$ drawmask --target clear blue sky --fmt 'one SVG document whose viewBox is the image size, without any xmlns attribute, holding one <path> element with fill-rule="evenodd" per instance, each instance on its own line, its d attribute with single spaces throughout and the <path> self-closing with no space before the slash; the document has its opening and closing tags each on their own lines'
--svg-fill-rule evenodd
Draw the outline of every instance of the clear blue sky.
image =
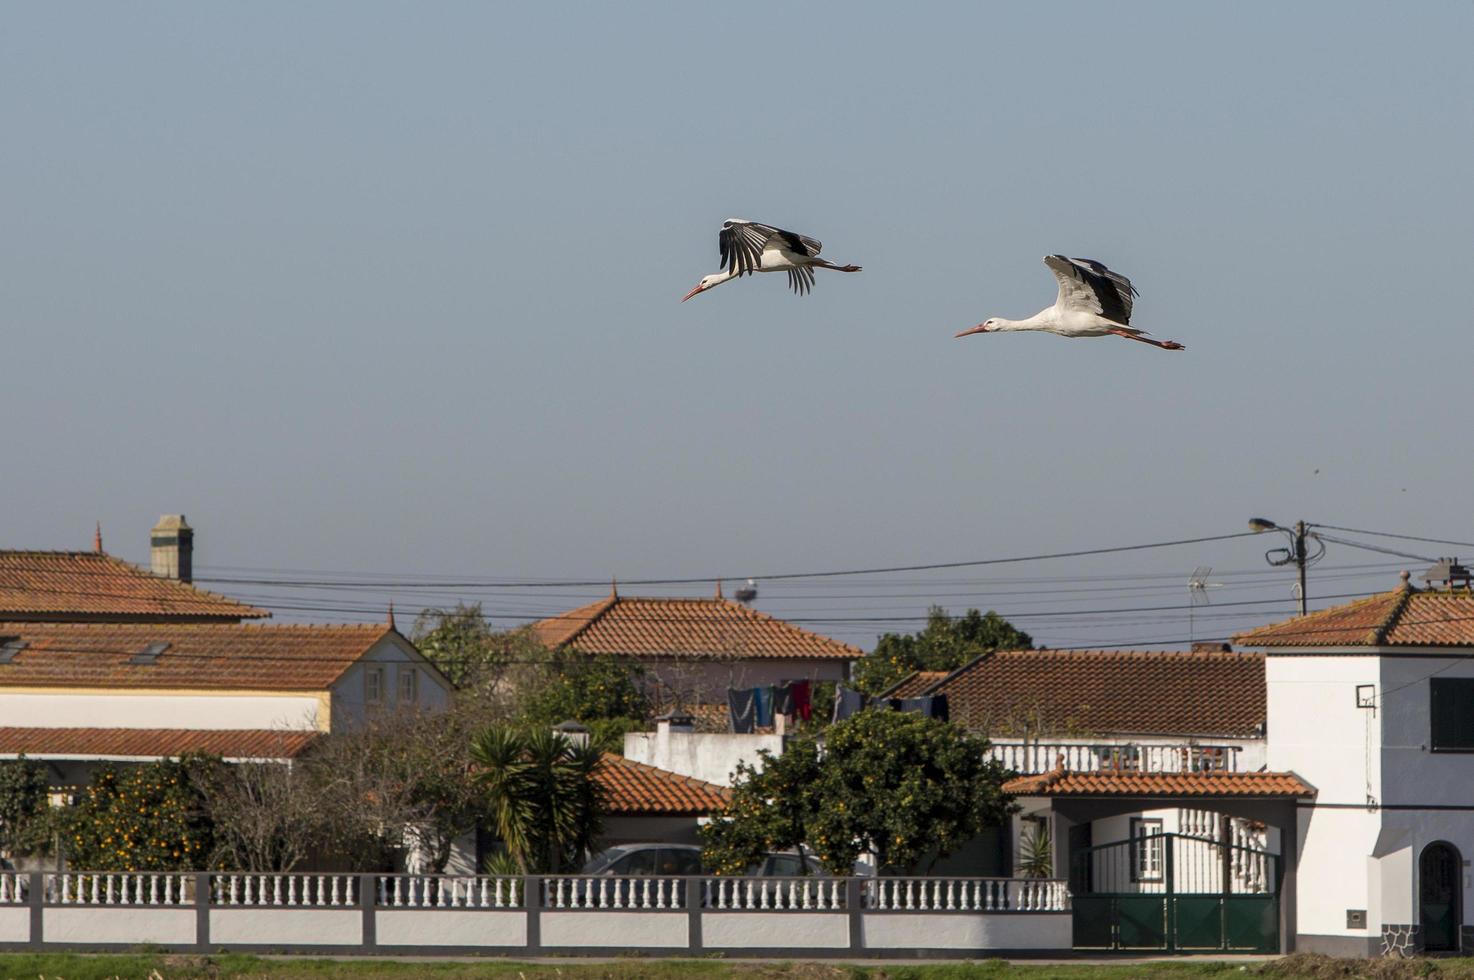
<svg viewBox="0 0 1474 980">
<path fill-rule="evenodd" d="M 204 575 L 239 569 L 331 570 L 392 580 L 700 576 L 963 560 L 1237 532 L 1253 513 L 1474 541 L 1469 423 L 1474 131 L 1474 5 L 1435 3 L 918 5 L 42 4 L 8 6 L 0 42 L 1 547 L 85 547 L 99 518 L 111 552 L 146 561 L 148 528 L 160 513 L 184 511 L 197 528 Z M 1287 611 L 1286 575 L 1264 566 L 1262 538 L 1080 562 L 764 587 L 760 606 L 861 643 L 939 600 L 1015 613 L 1181 604 L 1194 565 L 1244 573 L 1214 600 L 1281 599 L 1208 622 L 1248 625 Z M 1125 342 L 1018 335 L 951 338 L 988 315 L 1027 316 L 1054 299 L 1047 252 L 1098 257 L 1135 279 L 1138 325 L 1188 345 L 1180 355 Z M 717 265 L 716 228 L 729 214 L 768 220 L 822 239 L 827 257 L 866 266 L 794 299 L 778 275 L 734 283 L 681 305 L 678 297 Z M 1055 644 L 1185 638 L 1183 612 L 1019 621 Z M 421 600 L 392 587 L 312 602 L 287 592 L 280 618 L 361 619 L 393 593 L 403 608 Z M 600 590 L 527 595 L 447 589 L 511 616 L 555 611 Z M 1366 591 L 1395 582 L 1391 559 L 1318 591 Z M 1343 547 L 1321 569 L 1383 560 Z"/>
</svg>

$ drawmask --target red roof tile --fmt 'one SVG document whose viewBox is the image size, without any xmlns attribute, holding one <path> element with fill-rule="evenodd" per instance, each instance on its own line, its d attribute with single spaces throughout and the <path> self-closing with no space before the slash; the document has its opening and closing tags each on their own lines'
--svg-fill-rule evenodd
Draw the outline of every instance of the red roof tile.
<svg viewBox="0 0 1474 980">
<path fill-rule="evenodd" d="M 1260 733 L 1267 714 L 1263 656 L 1252 653 L 1208 651 L 1024 650 L 987 653 L 933 684 L 909 683 L 907 697 L 946 693 L 950 718 L 975 730 L 993 734 L 1225 736 L 1250 738 Z"/>
<path fill-rule="evenodd" d="M 270 691 L 323 691 L 391 629 L 383 625 L 347 625 L 343 626 L 208 624 L 118 624 L 0 623 L 0 638 L 17 638 L 26 645 L 0 668 L 0 687 L 44 687 L 265 690 Z M 131 659 L 155 642 L 169 644 L 153 663 L 134 664 Z"/>
<path fill-rule="evenodd" d="M 1217 771 L 1177 773 L 1120 771 L 1114 770 L 1079 772 L 1057 769 L 1048 774 L 1016 777 L 1003 785 L 1004 792 L 1017 796 L 1062 796 L 1093 797 L 1104 796 L 1273 798 L 1314 796 L 1315 790 L 1293 773 L 1269 772 L 1225 772 Z"/>
<path fill-rule="evenodd" d="M 720 598 L 660 598 L 612 596 L 536 623 L 531 627 L 538 640 L 549 647 L 567 646 L 581 652 L 640 658 L 829 659 L 854 660 L 865 655 L 859 648 L 804 630 L 733 601 Z"/>
<path fill-rule="evenodd" d="M 196 752 L 217 755 L 226 759 L 283 759 L 297 757 L 318 735 L 311 731 L 72 728 L 25 728 L 3 727 L 0 731 L 0 756 L 10 757 L 22 754 L 37 758 L 168 758 Z"/>
<path fill-rule="evenodd" d="M 173 579 L 158 577 L 132 564 L 99 552 L 0 551 L 0 619 L 15 621 L 155 621 L 202 620 L 222 622 L 269 617 L 271 613 Z"/>
<path fill-rule="evenodd" d="M 1467 589 L 1421 591 L 1406 585 L 1392 591 L 1261 627 L 1236 635 L 1233 640 L 1246 646 L 1323 648 L 1330 647 L 1400 646 L 1432 647 L 1474 645 L 1474 594 Z"/>
<path fill-rule="evenodd" d="M 949 676 L 949 671 L 916 671 L 903 678 L 891 688 L 883 692 L 881 696 L 888 698 L 912 698 L 924 695 L 935 685 Z"/>
<path fill-rule="evenodd" d="M 607 813 L 624 815 L 704 815 L 725 807 L 730 798 L 730 791 L 724 787 L 630 760 L 611 753 L 605 753 L 603 763 L 597 771 L 597 778 L 605 788 Z"/>
</svg>

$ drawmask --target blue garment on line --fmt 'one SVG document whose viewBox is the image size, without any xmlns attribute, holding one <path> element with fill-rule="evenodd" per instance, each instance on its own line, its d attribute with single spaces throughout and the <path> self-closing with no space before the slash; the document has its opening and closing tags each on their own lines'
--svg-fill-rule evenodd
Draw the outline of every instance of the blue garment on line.
<svg viewBox="0 0 1474 980">
<path fill-rule="evenodd" d="M 773 697 L 771 687 L 759 687 L 754 689 L 756 705 L 756 724 L 761 727 L 773 726 Z"/>
</svg>

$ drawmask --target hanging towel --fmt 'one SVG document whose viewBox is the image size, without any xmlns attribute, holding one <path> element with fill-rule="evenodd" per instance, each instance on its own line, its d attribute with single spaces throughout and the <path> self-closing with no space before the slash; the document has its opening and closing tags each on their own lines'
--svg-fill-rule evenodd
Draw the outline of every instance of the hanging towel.
<svg viewBox="0 0 1474 980">
<path fill-rule="evenodd" d="M 727 693 L 729 710 L 729 725 L 732 733 L 749 734 L 754 731 L 755 717 L 756 693 L 755 689 L 729 689 Z"/>
<path fill-rule="evenodd" d="M 811 692 L 811 683 L 805 680 L 793 682 L 789 685 L 791 692 L 793 711 L 802 721 L 809 721 L 812 715 Z"/>
<path fill-rule="evenodd" d="M 796 713 L 793 692 L 793 682 L 788 682 L 773 688 L 773 715 L 781 715 L 792 716 Z"/>
<path fill-rule="evenodd" d="M 866 700 L 862 693 L 848 689 L 842 685 L 837 684 L 833 720 L 837 722 L 844 720 L 864 709 Z"/>
<path fill-rule="evenodd" d="M 756 707 L 756 724 L 760 727 L 773 726 L 773 693 L 771 687 L 758 687 L 753 690 Z"/>
</svg>

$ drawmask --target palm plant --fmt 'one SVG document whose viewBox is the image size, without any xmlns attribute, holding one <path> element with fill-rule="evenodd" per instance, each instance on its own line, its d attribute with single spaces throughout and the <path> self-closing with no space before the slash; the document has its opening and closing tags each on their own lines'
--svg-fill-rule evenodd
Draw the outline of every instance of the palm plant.
<svg viewBox="0 0 1474 980">
<path fill-rule="evenodd" d="M 1053 849 L 1052 836 L 1047 821 L 1033 822 L 1032 831 L 1020 835 L 1018 869 L 1024 877 L 1041 878 L 1048 878 L 1053 876 Z"/>
<path fill-rule="evenodd" d="M 558 872 L 576 863 L 593 848 L 602 827 L 603 790 L 594 777 L 602 754 L 591 747 L 574 744 L 561 735 L 546 730 L 527 735 L 505 728 L 489 728 L 474 738 L 471 749 L 493 827 L 504 844 L 510 860 L 525 874 Z"/>
</svg>

